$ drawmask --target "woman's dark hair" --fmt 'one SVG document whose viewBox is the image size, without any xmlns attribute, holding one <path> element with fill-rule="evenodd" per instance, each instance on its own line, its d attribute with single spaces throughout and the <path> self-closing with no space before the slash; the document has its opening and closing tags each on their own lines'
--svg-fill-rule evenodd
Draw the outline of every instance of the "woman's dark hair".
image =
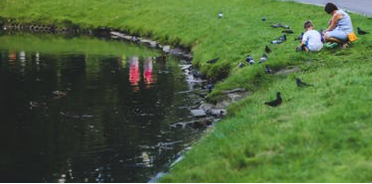
<svg viewBox="0 0 372 184">
<path fill-rule="evenodd" d="M 331 3 L 327 3 L 325 7 L 325 11 L 329 14 L 330 14 L 334 11 L 339 9 L 338 8 L 335 4 Z"/>
</svg>

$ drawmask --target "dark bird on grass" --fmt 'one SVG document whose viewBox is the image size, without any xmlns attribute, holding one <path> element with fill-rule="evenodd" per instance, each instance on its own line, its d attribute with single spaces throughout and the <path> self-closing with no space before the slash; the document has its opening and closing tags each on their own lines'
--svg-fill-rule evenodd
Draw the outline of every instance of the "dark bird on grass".
<svg viewBox="0 0 372 184">
<path fill-rule="evenodd" d="M 357 31 L 359 35 L 362 35 L 369 34 L 369 32 L 364 31 L 359 28 L 361 27 L 357 27 Z"/>
<path fill-rule="evenodd" d="M 276 107 L 282 104 L 282 100 L 280 92 L 277 92 L 277 96 L 276 94 L 277 98 L 274 100 L 269 102 L 265 102 L 265 106 L 266 105 L 273 107 Z"/>
<path fill-rule="evenodd" d="M 262 21 L 266 21 L 266 17 L 262 17 L 261 19 Z"/>
<path fill-rule="evenodd" d="M 223 12 L 221 11 L 218 16 L 218 18 L 223 18 Z"/>
<path fill-rule="evenodd" d="M 269 54 L 270 53 L 273 51 L 266 45 L 265 48 L 265 52 Z"/>
<path fill-rule="evenodd" d="M 287 29 L 291 29 L 291 27 L 287 25 L 281 25 L 281 27 Z"/>
<path fill-rule="evenodd" d="M 301 80 L 302 79 L 296 78 L 296 81 L 297 87 L 303 88 L 301 87 L 309 87 L 314 85 L 308 84 L 306 83 Z"/>
<path fill-rule="evenodd" d="M 219 59 L 220 58 L 217 58 L 207 61 L 208 64 L 212 64 L 216 63 Z"/>
<path fill-rule="evenodd" d="M 258 62 L 262 63 L 266 61 L 267 59 L 267 55 L 264 53 L 260 59 L 260 61 Z"/>
<path fill-rule="evenodd" d="M 295 32 L 291 29 L 286 29 L 282 31 L 282 33 L 293 34 Z"/>
<path fill-rule="evenodd" d="M 282 40 L 283 42 L 287 40 L 287 38 L 286 34 L 283 34 L 283 36 L 279 37 L 278 40 Z"/>
<path fill-rule="evenodd" d="M 280 37 L 273 41 L 270 42 L 273 44 L 280 44 L 286 41 L 287 39 L 286 34 L 282 34 L 284 35 Z"/>
<path fill-rule="evenodd" d="M 240 62 L 238 65 L 238 68 L 241 68 L 245 66 L 245 64 Z"/>
<path fill-rule="evenodd" d="M 301 35 L 300 35 L 296 38 L 294 39 L 297 40 L 302 40 L 303 38 L 304 32 L 302 32 Z"/>
<path fill-rule="evenodd" d="M 253 65 L 255 62 L 253 58 L 249 55 L 248 54 L 246 58 L 246 62 L 247 62 L 251 65 Z"/>
<path fill-rule="evenodd" d="M 270 26 L 274 28 L 279 28 L 283 26 L 279 23 L 278 24 L 274 24 Z"/>
<path fill-rule="evenodd" d="M 267 74 L 271 74 L 272 72 L 272 71 L 268 65 L 266 65 L 265 68 L 265 73 Z"/>
</svg>

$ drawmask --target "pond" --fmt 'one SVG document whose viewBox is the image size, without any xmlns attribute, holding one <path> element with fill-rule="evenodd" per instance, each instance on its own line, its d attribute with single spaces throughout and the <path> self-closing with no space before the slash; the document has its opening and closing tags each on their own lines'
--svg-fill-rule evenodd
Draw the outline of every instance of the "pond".
<svg viewBox="0 0 372 184">
<path fill-rule="evenodd" d="M 168 167 L 200 134 L 202 130 L 189 127 L 183 128 L 171 128 L 173 123 L 191 120 L 190 108 L 200 101 L 197 96 L 187 92 L 199 86 L 188 81 L 182 69 L 188 62 L 169 57 L 165 60 L 153 58 L 162 55 L 159 51 L 133 44 L 111 40 L 83 36 L 75 37 L 23 34 L 0 34 L 0 140 L 2 149 L 0 153 L 0 170 L 3 182 L 147 182 L 152 176 Z"/>
</svg>

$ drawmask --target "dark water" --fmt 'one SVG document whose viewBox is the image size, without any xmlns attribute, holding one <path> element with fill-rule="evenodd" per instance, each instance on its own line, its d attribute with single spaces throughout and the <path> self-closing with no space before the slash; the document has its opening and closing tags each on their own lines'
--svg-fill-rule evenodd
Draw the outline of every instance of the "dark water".
<svg viewBox="0 0 372 184">
<path fill-rule="evenodd" d="M 170 128 L 171 123 L 190 120 L 189 108 L 195 103 L 195 97 L 183 92 L 191 89 L 192 85 L 186 81 L 180 65 L 183 62 L 170 58 L 165 61 L 151 59 L 161 54 L 156 51 L 120 42 L 103 40 L 92 38 L 67 38 L 55 36 L 15 35 L 1 35 L 0 40 L 0 173 L 0 182 L 145 182 L 165 167 L 199 135 L 200 131 L 190 128 Z"/>
</svg>

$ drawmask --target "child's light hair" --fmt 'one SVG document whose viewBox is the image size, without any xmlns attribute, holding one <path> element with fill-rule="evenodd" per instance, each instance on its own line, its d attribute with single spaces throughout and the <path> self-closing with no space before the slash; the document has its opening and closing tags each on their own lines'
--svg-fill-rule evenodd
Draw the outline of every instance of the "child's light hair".
<svg viewBox="0 0 372 184">
<path fill-rule="evenodd" d="M 305 21 L 304 24 L 304 28 L 307 29 L 313 26 L 314 26 L 312 21 L 308 20 L 309 21 Z"/>
</svg>

